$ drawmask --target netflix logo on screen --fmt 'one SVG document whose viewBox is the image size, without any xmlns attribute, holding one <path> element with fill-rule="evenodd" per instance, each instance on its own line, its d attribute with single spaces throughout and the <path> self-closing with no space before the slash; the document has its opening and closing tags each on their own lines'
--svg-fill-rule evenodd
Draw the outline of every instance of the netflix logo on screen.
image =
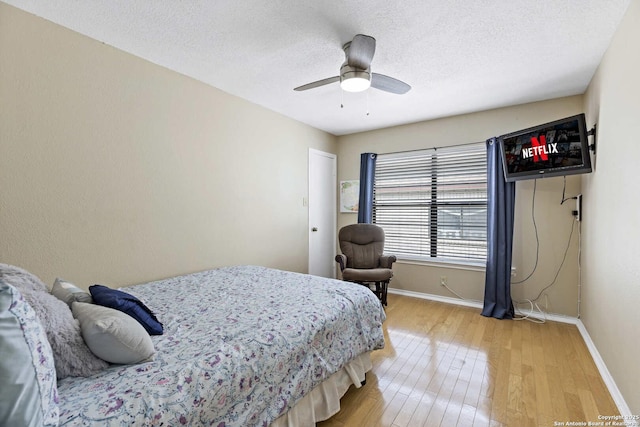
<svg viewBox="0 0 640 427">
<path fill-rule="evenodd" d="M 547 144 L 545 135 L 541 135 L 540 137 L 531 137 L 531 147 L 522 149 L 521 154 L 523 158 L 533 158 L 533 162 L 537 162 L 541 160 L 548 161 L 548 154 L 558 154 L 557 143 L 553 143 Z"/>
</svg>

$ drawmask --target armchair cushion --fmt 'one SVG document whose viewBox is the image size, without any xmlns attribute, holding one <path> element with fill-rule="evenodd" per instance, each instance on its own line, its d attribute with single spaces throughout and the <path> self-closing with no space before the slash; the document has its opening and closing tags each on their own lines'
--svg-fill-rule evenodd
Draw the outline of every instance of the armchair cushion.
<svg viewBox="0 0 640 427">
<path fill-rule="evenodd" d="M 346 268 L 353 268 L 371 269 L 380 267 L 379 260 L 383 253 L 384 245 L 384 232 L 382 228 L 373 224 L 353 224 L 343 227 L 339 232 L 339 239 L 341 251 L 346 257 Z"/>
<path fill-rule="evenodd" d="M 343 277 L 343 280 L 347 281 L 364 282 L 381 282 L 389 280 L 393 275 L 392 270 L 387 268 L 359 269 L 349 268 L 345 268 L 342 273 Z"/>
</svg>

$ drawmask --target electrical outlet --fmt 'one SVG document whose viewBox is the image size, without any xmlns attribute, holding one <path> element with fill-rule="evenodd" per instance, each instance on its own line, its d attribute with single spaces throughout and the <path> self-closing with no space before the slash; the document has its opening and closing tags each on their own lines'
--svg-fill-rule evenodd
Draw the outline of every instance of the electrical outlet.
<svg viewBox="0 0 640 427">
<path fill-rule="evenodd" d="M 440 282 L 441 286 L 446 286 L 447 284 L 447 277 L 445 276 L 441 276 L 440 278 Z"/>
<path fill-rule="evenodd" d="M 582 221 L 582 194 L 579 194 L 576 198 L 576 210 L 577 212 L 576 217 L 577 221 Z"/>
<path fill-rule="evenodd" d="M 582 194 L 580 194 L 573 198 L 576 199 L 576 209 L 572 211 L 572 215 L 574 216 L 577 221 L 582 221 Z"/>
</svg>

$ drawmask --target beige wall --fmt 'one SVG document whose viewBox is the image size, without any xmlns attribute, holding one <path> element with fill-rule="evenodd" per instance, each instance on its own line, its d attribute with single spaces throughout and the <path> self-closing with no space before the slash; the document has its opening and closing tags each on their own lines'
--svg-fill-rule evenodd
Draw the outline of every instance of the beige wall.
<svg viewBox="0 0 640 427">
<path fill-rule="evenodd" d="M 359 157 L 362 152 L 386 153 L 390 152 L 452 145 L 486 140 L 490 137 L 576 114 L 582 112 L 583 102 L 582 95 L 549 101 L 529 104 L 430 121 L 339 137 L 338 162 L 338 180 L 359 179 Z M 515 299 L 535 298 L 544 287 L 552 282 L 565 250 L 573 220 L 570 211 L 576 207 L 574 202 L 561 205 L 563 178 L 548 178 L 538 180 L 535 205 L 540 243 L 540 261 L 535 275 L 523 285 L 514 285 L 512 294 Z M 399 289 L 450 297 L 455 297 L 440 285 L 440 276 L 446 276 L 449 286 L 467 299 L 481 301 L 484 294 L 484 269 L 469 270 L 456 268 L 399 263 L 394 266 L 394 278 L 390 286 Z M 517 270 L 516 281 L 522 278 L 533 269 L 535 254 L 535 236 L 531 216 L 531 206 L 533 191 L 533 181 L 521 181 L 516 184 L 516 222 L 514 234 L 514 264 Z M 546 292 L 549 298 L 543 298 L 540 304 L 550 312 L 573 316 L 577 314 L 578 284 L 577 251 L 578 235 L 576 227 L 565 265 L 558 276 L 557 283 Z M 567 195 L 577 195 L 580 191 L 580 176 L 567 177 Z M 355 214 L 339 214 L 338 223 L 339 227 L 358 221 Z"/>
<path fill-rule="evenodd" d="M 583 269 L 582 320 L 633 414 L 640 414 L 640 364 L 637 359 L 640 352 L 640 251 L 640 207 L 638 187 L 640 176 L 640 81 L 638 74 L 640 67 L 640 51 L 637 44 L 640 39 L 640 0 L 633 0 L 585 95 L 585 106 L 590 122 L 597 122 L 597 152 L 595 172 L 583 181 L 585 216 L 583 227 Z"/>
<path fill-rule="evenodd" d="M 50 284 L 57 275 L 85 286 L 98 282 L 114 285 L 125 285 L 224 265 L 252 263 L 297 271 L 306 271 L 308 250 L 307 209 L 302 203 L 308 192 L 307 161 L 309 147 L 336 153 L 336 138 L 208 86 L 135 57 L 11 7 L 0 2 L 0 262 L 15 264 L 34 272 Z"/>
</svg>

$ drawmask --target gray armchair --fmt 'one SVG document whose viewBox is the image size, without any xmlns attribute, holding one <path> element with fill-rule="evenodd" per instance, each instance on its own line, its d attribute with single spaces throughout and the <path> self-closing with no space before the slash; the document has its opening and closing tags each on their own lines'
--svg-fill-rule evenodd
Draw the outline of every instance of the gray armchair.
<svg viewBox="0 0 640 427">
<path fill-rule="evenodd" d="M 383 255 L 385 234 L 382 228 L 373 224 L 351 224 L 340 229 L 338 238 L 342 254 L 336 255 L 335 260 L 339 263 L 342 274 L 343 280 L 354 282 L 367 286 L 377 295 L 383 305 L 387 306 L 387 293 L 389 281 L 393 275 L 392 265 L 396 260 L 396 255 Z"/>
</svg>

